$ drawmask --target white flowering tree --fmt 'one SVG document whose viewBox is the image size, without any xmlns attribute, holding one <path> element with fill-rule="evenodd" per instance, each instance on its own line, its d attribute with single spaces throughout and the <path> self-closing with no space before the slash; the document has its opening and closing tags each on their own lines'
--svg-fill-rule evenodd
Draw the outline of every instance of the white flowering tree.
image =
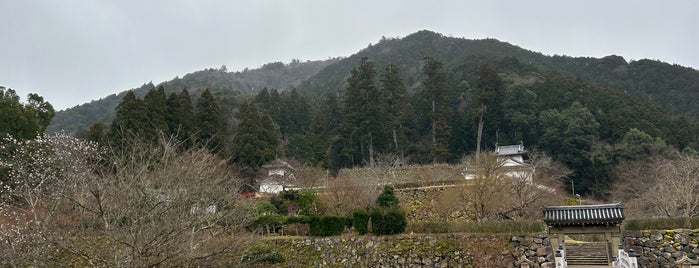
<svg viewBox="0 0 699 268">
<path fill-rule="evenodd" d="M 80 141 L 64 134 L 22 142 L 6 137 L 2 146 L 12 147 L 13 156 L 0 159 L 1 166 L 9 171 L 6 180 L 2 182 L 2 213 L 0 221 L 0 237 L 3 243 L 0 249 L 0 265 L 13 267 L 79 265 L 112 267 L 183 266 L 205 264 L 232 265 L 221 261 L 234 260 L 233 255 L 250 240 L 237 229 L 246 224 L 247 215 L 233 215 L 234 195 L 238 192 L 239 186 L 229 172 L 225 160 L 220 159 L 203 149 L 182 150 L 175 141 L 166 140 L 155 146 L 148 146 L 138 143 L 127 151 L 104 150 L 92 143 Z"/>
</svg>

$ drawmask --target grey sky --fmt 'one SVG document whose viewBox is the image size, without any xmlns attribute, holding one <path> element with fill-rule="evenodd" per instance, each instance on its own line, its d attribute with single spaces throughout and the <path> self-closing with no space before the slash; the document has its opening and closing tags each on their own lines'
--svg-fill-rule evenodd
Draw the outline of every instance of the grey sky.
<svg viewBox="0 0 699 268">
<path fill-rule="evenodd" d="M 0 26 L 0 85 L 17 90 L 23 101 L 30 91 L 43 96 L 58 109 L 64 109 L 150 82 L 157 83 L 204 68 L 217 68 L 225 64 L 229 71 L 256 68 L 267 62 L 278 61 L 288 62 L 292 59 L 313 60 L 350 55 L 383 37 L 402 37 L 422 29 L 427 29 L 452 36 L 471 39 L 494 38 L 549 55 L 591 56 L 596 57 L 617 54 L 629 60 L 649 58 L 699 69 L 699 1 L 614 1 L 602 0 L 570 1 L 374 1 L 355 0 L 349 1 L 305 0 L 273 1 L 260 0 L 240 1 L 204 1 L 78 0 L 0 0 L 2 19 Z"/>
</svg>

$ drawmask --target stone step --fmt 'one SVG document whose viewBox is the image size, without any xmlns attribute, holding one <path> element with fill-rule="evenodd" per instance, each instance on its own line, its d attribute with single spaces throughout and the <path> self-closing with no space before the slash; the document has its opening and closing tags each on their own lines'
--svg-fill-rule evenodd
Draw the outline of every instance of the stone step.
<svg viewBox="0 0 699 268">
<path fill-rule="evenodd" d="M 566 259 L 568 264 L 575 265 L 605 265 L 609 264 L 607 243 L 565 243 L 566 253 Z"/>
</svg>

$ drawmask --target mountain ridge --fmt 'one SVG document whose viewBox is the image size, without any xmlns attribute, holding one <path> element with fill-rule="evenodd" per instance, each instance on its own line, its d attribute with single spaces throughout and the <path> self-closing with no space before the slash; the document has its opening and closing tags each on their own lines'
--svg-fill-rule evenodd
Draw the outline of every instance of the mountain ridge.
<svg viewBox="0 0 699 268">
<path fill-rule="evenodd" d="M 389 63 L 396 64 L 401 71 L 409 88 L 416 91 L 422 78 L 421 61 L 426 57 L 432 57 L 443 62 L 447 69 L 473 70 L 482 61 L 498 61 L 508 57 L 546 72 L 556 72 L 573 78 L 585 80 L 598 85 L 641 97 L 657 104 L 664 109 L 696 119 L 699 114 L 699 106 L 692 104 L 699 103 L 699 70 L 646 59 L 628 62 L 621 56 L 612 55 L 600 58 L 586 57 L 574 57 L 558 55 L 549 56 L 495 39 L 470 39 L 450 37 L 428 30 L 422 30 L 401 38 L 383 38 L 378 42 L 344 58 L 334 58 L 324 61 L 302 62 L 294 61 L 286 65 L 279 62 L 269 63 L 258 69 L 230 73 L 223 70 L 207 69 L 190 73 L 162 83 L 168 93 L 187 88 L 196 96 L 198 91 L 207 88 L 214 90 L 217 95 L 238 93 L 253 94 L 265 87 L 281 90 L 296 87 L 301 94 L 317 104 L 322 97 L 329 92 L 343 93 L 350 71 L 362 57 L 367 57 L 380 67 L 377 71 L 382 72 L 381 68 Z M 70 133 L 79 133 L 95 122 L 109 123 L 124 91 L 107 97 L 58 112 L 48 129 L 49 133 L 64 130 Z M 140 96 L 155 85 L 149 83 L 133 90 Z"/>
</svg>

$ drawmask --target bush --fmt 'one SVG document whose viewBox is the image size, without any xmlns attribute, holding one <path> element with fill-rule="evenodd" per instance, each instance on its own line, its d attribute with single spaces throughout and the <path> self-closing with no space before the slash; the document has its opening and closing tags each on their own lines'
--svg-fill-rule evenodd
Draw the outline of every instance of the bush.
<svg viewBox="0 0 699 268">
<path fill-rule="evenodd" d="M 344 230 L 345 226 L 345 220 L 343 217 L 333 216 L 316 216 L 311 218 L 309 231 L 310 235 L 315 236 L 328 236 L 337 235 L 341 234 Z"/>
<path fill-rule="evenodd" d="M 407 218 L 404 211 L 398 207 L 392 207 L 387 209 L 375 208 L 372 210 L 370 216 L 372 229 L 372 233 L 379 235 L 390 235 L 402 233 L 404 232 L 407 225 Z"/>
<path fill-rule="evenodd" d="M 355 230 L 358 233 L 362 235 L 368 233 L 369 214 L 365 209 L 361 208 L 360 209 L 356 209 L 353 211 L 352 218 L 352 224 Z"/>
<path fill-rule="evenodd" d="M 624 228 L 627 230 L 658 230 L 681 229 L 695 229 L 699 228 L 699 217 L 694 217 L 690 218 L 668 218 L 646 219 L 642 219 L 626 220 Z"/>
<path fill-rule="evenodd" d="M 399 201 L 397 197 L 395 196 L 393 187 L 388 185 L 387 184 L 384 188 L 383 192 L 377 197 L 376 204 L 381 207 L 386 208 L 397 206 L 399 205 Z"/>
</svg>

